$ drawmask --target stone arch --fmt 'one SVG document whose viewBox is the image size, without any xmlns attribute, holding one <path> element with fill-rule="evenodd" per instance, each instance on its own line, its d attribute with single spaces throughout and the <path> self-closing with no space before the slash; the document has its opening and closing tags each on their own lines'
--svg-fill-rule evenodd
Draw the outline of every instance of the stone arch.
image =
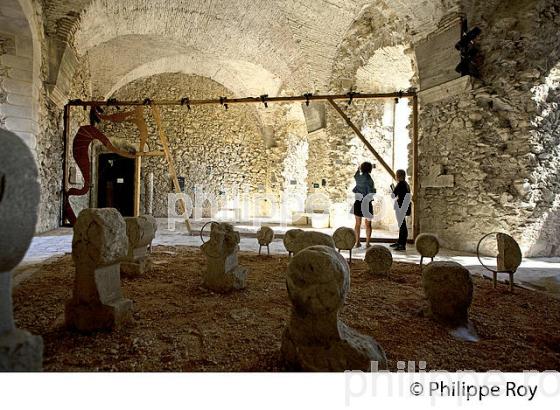
<svg viewBox="0 0 560 410">
<path fill-rule="evenodd" d="M 415 54 L 412 44 L 414 37 L 402 14 L 397 12 L 394 7 L 383 7 L 371 3 L 362 9 L 345 33 L 338 46 L 331 70 L 329 84 L 331 92 L 346 93 L 351 90 L 366 93 L 381 93 L 405 90 L 418 86 L 418 77 Z M 373 156 L 354 133 L 331 107 L 326 104 L 326 127 L 313 135 L 309 144 L 310 158 L 310 190 L 327 194 L 334 203 L 335 211 L 341 215 L 339 225 L 352 223 L 343 217 L 348 214 L 348 203 L 352 200 L 349 195 L 353 186 L 353 176 L 360 162 L 373 160 Z M 410 137 L 407 127 L 411 112 L 409 107 L 398 114 L 405 123 L 399 130 L 403 140 L 402 144 L 393 144 L 396 112 L 393 99 L 383 100 L 356 100 L 351 106 L 341 102 L 344 110 L 390 166 L 407 168 L 411 161 L 407 159 L 411 154 L 409 149 L 402 164 L 392 164 L 392 146 L 399 145 L 406 152 Z M 388 202 L 381 201 L 382 195 L 389 195 L 389 189 L 392 179 L 379 165 L 372 174 L 379 193 L 375 205 L 390 207 Z M 393 225 L 394 213 L 390 212 L 377 212 L 375 221 L 378 228 L 386 228 Z"/>
<path fill-rule="evenodd" d="M 378 92 L 397 91 L 393 89 L 389 91 L 382 81 L 390 81 L 386 78 L 390 75 L 399 79 L 388 86 L 417 86 L 417 71 L 414 51 L 411 46 L 413 38 L 402 19 L 390 9 L 382 9 L 372 5 L 363 9 L 360 14 L 347 30 L 337 49 L 337 55 L 333 62 L 330 80 L 330 88 L 340 92 L 346 92 L 352 89 L 364 92 Z M 390 63 L 383 66 L 381 62 Z M 368 86 L 372 88 L 366 89 L 360 89 Z"/>
<path fill-rule="evenodd" d="M 174 4 L 161 0 L 145 2 L 140 6 L 135 2 L 127 1 L 118 2 L 94 1 L 81 13 L 79 24 L 74 36 L 74 43 L 78 54 L 82 55 L 95 48 L 103 47 L 117 38 L 155 38 L 164 39 L 170 44 L 177 54 L 211 53 L 213 58 L 244 61 L 260 66 L 282 78 L 290 78 L 292 67 L 298 59 L 298 49 L 288 25 L 283 24 L 283 19 L 273 15 L 258 13 L 252 1 L 247 1 L 246 5 L 228 2 L 221 3 L 222 12 L 220 18 L 216 18 L 203 2 L 193 2 Z M 144 44 L 135 42 L 135 52 L 145 46 L 157 51 L 149 42 Z M 240 14 L 240 10 L 250 10 L 249 14 L 255 18 L 245 18 Z M 149 21 L 144 17 L 149 16 Z"/>
</svg>

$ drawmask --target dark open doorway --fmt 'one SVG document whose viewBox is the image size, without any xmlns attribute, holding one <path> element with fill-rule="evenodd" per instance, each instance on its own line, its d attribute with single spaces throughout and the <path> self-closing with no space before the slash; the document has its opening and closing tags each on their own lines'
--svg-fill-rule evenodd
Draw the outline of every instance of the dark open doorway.
<svg viewBox="0 0 560 410">
<path fill-rule="evenodd" d="M 107 207 L 116 208 L 124 216 L 133 216 L 134 210 L 134 180 L 135 160 L 110 153 L 110 154 L 99 154 L 98 191 L 98 207 L 102 208 Z"/>
</svg>

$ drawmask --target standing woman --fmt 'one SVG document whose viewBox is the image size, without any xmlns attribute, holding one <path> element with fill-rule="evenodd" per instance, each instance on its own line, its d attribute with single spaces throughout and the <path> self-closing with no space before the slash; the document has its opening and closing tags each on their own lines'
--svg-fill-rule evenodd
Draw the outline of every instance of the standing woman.
<svg viewBox="0 0 560 410">
<path fill-rule="evenodd" d="M 366 234 L 366 247 L 370 247 L 370 242 L 372 230 L 371 222 L 373 217 L 372 195 L 376 192 L 373 179 L 370 174 L 371 174 L 373 167 L 370 162 L 365 162 L 360 165 L 354 177 L 356 185 L 353 189 L 355 196 L 355 201 L 351 211 L 355 216 L 355 232 L 356 240 L 355 247 L 358 248 L 361 246 L 360 241 L 360 233 L 362 220 L 365 216 Z"/>
</svg>

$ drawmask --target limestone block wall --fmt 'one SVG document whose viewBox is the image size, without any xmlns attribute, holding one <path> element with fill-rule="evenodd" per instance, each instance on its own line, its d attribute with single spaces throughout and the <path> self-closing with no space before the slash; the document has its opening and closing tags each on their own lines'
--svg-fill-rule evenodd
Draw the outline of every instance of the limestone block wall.
<svg viewBox="0 0 560 410">
<path fill-rule="evenodd" d="M 35 152 L 36 146 L 36 136 L 38 129 L 37 116 L 34 110 L 33 91 L 33 46 L 30 29 L 26 25 L 25 17 L 18 5 L 8 3 L 0 8 L 0 126 L 14 132 Z"/>
</svg>

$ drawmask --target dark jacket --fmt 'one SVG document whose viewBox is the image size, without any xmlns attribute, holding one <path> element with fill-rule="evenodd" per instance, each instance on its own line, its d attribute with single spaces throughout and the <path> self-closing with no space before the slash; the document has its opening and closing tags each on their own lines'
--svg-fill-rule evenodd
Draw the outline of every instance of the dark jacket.
<svg viewBox="0 0 560 410">
<path fill-rule="evenodd" d="M 374 182 L 370 174 L 362 174 L 358 170 L 354 176 L 357 185 L 353 188 L 352 192 L 361 194 L 364 197 L 369 194 L 376 193 L 376 188 L 375 190 Z"/>
<path fill-rule="evenodd" d="M 410 187 L 406 181 L 399 181 L 393 191 L 393 193 L 397 199 L 397 204 L 398 202 L 399 207 L 402 207 L 403 202 L 407 193 L 410 193 Z M 410 216 L 411 214 L 411 207 L 410 204 L 407 210 L 406 215 L 406 216 Z"/>
</svg>

